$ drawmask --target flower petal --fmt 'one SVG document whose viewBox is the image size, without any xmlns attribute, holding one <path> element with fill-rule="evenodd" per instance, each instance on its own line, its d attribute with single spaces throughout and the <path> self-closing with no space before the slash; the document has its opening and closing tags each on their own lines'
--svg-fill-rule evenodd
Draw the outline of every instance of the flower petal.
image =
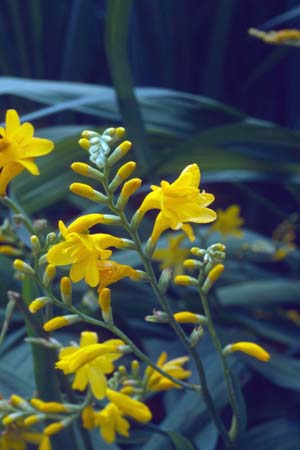
<svg viewBox="0 0 300 450">
<path fill-rule="evenodd" d="M 13 109 L 9 109 L 11 110 L 7 110 L 6 115 L 6 135 L 7 137 L 11 137 L 18 129 L 20 126 L 20 121 L 18 113 Z"/>
</svg>

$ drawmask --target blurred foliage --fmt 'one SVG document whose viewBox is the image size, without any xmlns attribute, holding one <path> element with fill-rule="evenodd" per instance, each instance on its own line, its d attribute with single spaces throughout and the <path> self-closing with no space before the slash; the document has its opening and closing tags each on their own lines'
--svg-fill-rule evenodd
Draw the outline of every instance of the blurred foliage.
<svg viewBox="0 0 300 450">
<path fill-rule="evenodd" d="M 289 0 L 273 2 L 225 0 L 198 1 L 194 0 L 134 0 L 129 22 L 128 35 L 129 60 L 134 86 L 138 106 L 144 121 L 150 153 L 139 170 L 145 180 L 144 193 L 148 190 L 148 182 L 155 182 L 163 176 L 171 178 L 190 162 L 199 163 L 203 173 L 202 187 L 216 194 L 215 207 L 226 207 L 232 203 L 240 204 L 246 227 L 243 239 L 227 239 L 228 259 L 225 273 L 212 299 L 213 314 L 224 342 L 246 339 L 261 341 L 273 354 L 267 366 L 245 358 L 232 358 L 232 370 L 244 388 L 240 398 L 241 409 L 248 410 L 248 420 L 244 413 L 245 432 L 238 447 L 244 450 L 298 450 L 300 445 L 299 422 L 300 329 L 299 232 L 296 237 L 296 249 L 281 261 L 274 260 L 277 244 L 270 238 L 277 225 L 287 219 L 299 229 L 300 150 L 299 48 L 268 47 L 247 35 L 247 28 L 252 27 L 266 30 L 270 27 L 300 28 L 300 2 Z M 59 217 L 68 220 L 80 213 L 95 211 L 87 200 L 76 198 L 67 188 L 75 176 L 68 167 L 73 160 L 86 161 L 87 157 L 77 143 L 80 132 L 86 127 L 98 129 L 123 122 L 111 83 L 104 42 L 106 3 L 98 0 L 2 0 L 0 15 L 1 40 L 0 45 L 0 91 L 2 108 L 14 107 L 27 119 L 40 126 L 37 134 L 56 140 L 56 151 L 40 162 L 40 178 L 23 174 L 13 182 L 11 193 L 27 212 L 39 217 L 46 215 L 52 225 Z M 137 430 L 131 445 L 121 443 L 107 448 L 152 450 L 177 448 L 183 450 L 193 448 L 184 436 L 191 440 L 195 448 L 206 450 L 223 449 L 202 403 L 189 392 L 173 392 L 150 400 L 154 411 L 154 429 Z M 150 294 L 146 285 L 133 288 L 131 283 L 121 282 L 114 290 L 114 310 L 121 327 L 155 358 L 163 347 L 172 356 L 178 355 L 178 345 L 169 329 L 145 323 L 143 319 L 156 305 L 140 301 Z M 24 396 L 33 392 L 33 374 L 29 346 L 23 343 L 22 317 L 16 313 L 10 332 L 1 348 L 0 392 L 7 396 L 14 390 Z M 219 366 L 210 342 L 206 338 L 200 346 L 213 397 L 226 418 L 228 413 Z M 17 287 L 8 258 L 1 257 L 0 281 L 2 286 L 0 319 L 2 323 L 7 288 Z M 175 310 L 185 305 L 197 311 L 200 307 L 193 292 L 186 293 L 170 288 Z M 78 286 L 78 300 L 85 294 Z M 118 27 L 112 14 L 111 26 Z M 134 131 L 130 137 L 135 142 Z"/>
</svg>

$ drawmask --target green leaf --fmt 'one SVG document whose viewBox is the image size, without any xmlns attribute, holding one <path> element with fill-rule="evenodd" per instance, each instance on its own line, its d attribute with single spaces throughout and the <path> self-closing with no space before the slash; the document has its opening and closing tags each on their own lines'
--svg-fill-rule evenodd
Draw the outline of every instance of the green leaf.
<svg viewBox="0 0 300 450">
<path fill-rule="evenodd" d="M 196 450 L 195 448 L 189 440 L 185 438 L 182 434 L 174 431 L 165 431 L 174 445 L 174 448 L 177 450 Z"/>
<path fill-rule="evenodd" d="M 223 287 L 218 289 L 217 293 L 221 304 L 225 306 L 242 306 L 253 307 L 280 304 L 298 304 L 300 300 L 300 281 L 283 279 L 277 278 L 276 280 L 256 281 L 245 282 Z"/>
</svg>

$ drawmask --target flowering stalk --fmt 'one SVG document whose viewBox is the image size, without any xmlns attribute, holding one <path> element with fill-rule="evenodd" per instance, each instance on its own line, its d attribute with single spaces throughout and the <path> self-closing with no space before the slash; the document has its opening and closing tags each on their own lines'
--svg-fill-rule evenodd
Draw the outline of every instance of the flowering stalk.
<svg viewBox="0 0 300 450">
<path fill-rule="evenodd" d="M 119 216 L 123 226 L 135 243 L 137 252 L 144 266 L 145 270 L 149 277 L 149 281 L 154 292 L 165 313 L 167 314 L 169 323 L 194 361 L 198 374 L 200 382 L 200 391 L 209 412 L 216 426 L 226 445 L 230 445 L 232 441 L 231 436 L 227 432 L 221 419 L 216 409 L 212 398 L 208 389 L 206 377 L 203 365 L 196 349 L 192 344 L 179 323 L 175 320 L 173 312 L 164 293 L 159 284 L 154 272 L 150 257 L 145 254 L 139 235 L 136 229 L 130 224 L 124 211 L 119 209 L 115 203 L 114 198 L 114 194 L 110 190 L 108 181 L 109 169 L 107 165 L 105 165 L 103 173 L 104 174 L 102 182 L 107 198 L 107 205 L 113 213 Z M 120 330 L 110 329 L 125 340 L 123 334 Z M 182 382 L 177 384 L 183 384 Z M 139 355 L 135 352 L 138 357 Z"/>
</svg>

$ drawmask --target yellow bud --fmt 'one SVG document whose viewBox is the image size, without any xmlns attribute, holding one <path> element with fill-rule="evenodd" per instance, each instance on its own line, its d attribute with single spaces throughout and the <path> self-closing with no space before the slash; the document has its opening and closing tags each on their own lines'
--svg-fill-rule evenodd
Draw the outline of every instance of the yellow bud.
<svg viewBox="0 0 300 450">
<path fill-rule="evenodd" d="M 34 270 L 30 265 L 19 259 L 15 259 L 17 260 L 14 260 L 13 265 L 15 269 L 27 275 L 35 276 L 35 272 Z"/>
<path fill-rule="evenodd" d="M 99 192 L 95 190 L 90 186 L 86 184 L 80 183 L 71 183 L 70 188 L 71 192 L 75 194 L 91 200 L 97 202 L 103 203 L 107 203 L 107 197 Z"/>
<path fill-rule="evenodd" d="M 30 427 L 35 424 L 44 419 L 45 416 L 40 414 L 41 415 L 33 414 L 24 419 L 24 424 L 26 427 Z"/>
<path fill-rule="evenodd" d="M 10 398 L 10 404 L 13 406 L 26 406 L 28 405 L 26 401 L 26 400 L 19 396 L 15 394 L 12 394 Z"/>
<path fill-rule="evenodd" d="M 135 169 L 136 168 L 136 164 L 134 161 L 130 161 L 121 166 L 117 172 L 117 176 L 118 176 L 123 180 L 127 179 L 132 173 Z"/>
<path fill-rule="evenodd" d="M 175 284 L 179 285 L 188 286 L 195 286 L 197 285 L 197 281 L 196 279 L 186 275 L 179 275 L 175 277 Z"/>
<path fill-rule="evenodd" d="M 121 196 L 128 198 L 135 193 L 137 189 L 141 186 L 142 182 L 142 180 L 138 178 L 134 178 L 130 180 L 124 183 L 124 184 L 121 191 Z"/>
<path fill-rule="evenodd" d="M 112 323 L 111 299 L 111 292 L 109 288 L 105 288 L 100 291 L 98 299 L 98 302 L 102 312 L 103 320 L 107 323 Z"/>
<path fill-rule="evenodd" d="M 69 277 L 62 277 L 60 283 L 60 287 L 61 297 L 64 303 L 68 305 L 71 305 L 72 301 L 72 285 L 71 281 Z"/>
<path fill-rule="evenodd" d="M 224 269 L 224 265 L 222 264 L 217 264 L 208 274 L 208 278 L 210 279 L 211 283 L 215 283 L 221 275 L 223 273 Z"/>
<path fill-rule="evenodd" d="M 46 436 L 50 436 L 58 433 L 64 428 L 64 424 L 61 422 L 55 422 L 51 424 L 44 429 L 43 432 Z"/>
<path fill-rule="evenodd" d="M 0 254 L 2 254 L 12 256 L 17 256 L 22 254 L 22 252 L 21 250 L 14 247 L 10 245 L 1 245 L 0 250 Z"/>
<path fill-rule="evenodd" d="M 207 293 L 213 285 L 218 279 L 220 277 L 224 270 L 224 265 L 222 264 L 217 264 L 214 268 L 210 270 L 205 281 L 204 280 L 203 286 L 202 288 L 205 293 Z"/>
<path fill-rule="evenodd" d="M 39 236 L 33 235 L 30 238 L 30 242 L 31 240 L 32 247 L 35 253 L 39 253 L 41 249 L 41 246 L 40 241 L 38 237 Z"/>
<path fill-rule="evenodd" d="M 91 144 L 90 144 L 89 140 L 85 138 L 81 138 L 78 142 L 81 147 L 86 150 L 88 150 L 89 149 Z"/>
<path fill-rule="evenodd" d="M 238 351 L 245 353 L 259 360 L 264 362 L 268 362 L 271 358 L 270 354 L 259 345 L 254 343 L 248 342 L 238 342 L 226 346 L 222 352 L 226 355 L 233 352 Z"/>
<path fill-rule="evenodd" d="M 84 163 L 79 162 L 75 162 L 71 164 L 71 166 L 72 170 L 77 173 L 84 176 L 88 176 L 89 169 L 89 165 Z"/>
<path fill-rule="evenodd" d="M 122 158 L 126 155 L 131 148 L 132 147 L 132 143 L 129 141 L 124 141 L 115 149 L 108 159 L 108 164 L 110 167 L 112 166 Z"/>
<path fill-rule="evenodd" d="M 12 424 L 14 422 L 21 417 L 22 417 L 23 413 L 24 412 L 15 412 L 6 416 L 2 419 L 2 423 L 4 426 L 8 426 Z"/>
<path fill-rule="evenodd" d="M 64 316 L 58 316 L 52 319 L 51 319 L 44 324 L 43 327 L 45 331 L 50 332 L 78 322 L 80 321 L 80 317 L 77 315 L 68 315 Z"/>
<path fill-rule="evenodd" d="M 99 296 L 99 305 L 102 311 L 108 313 L 110 309 L 111 305 L 111 292 L 109 288 L 105 288 L 101 290 Z"/>
<path fill-rule="evenodd" d="M 77 173 L 83 176 L 85 176 L 96 180 L 100 180 L 100 182 L 103 178 L 101 172 L 96 169 L 95 169 L 87 164 L 79 162 L 75 162 L 71 164 L 71 166 L 72 170 Z"/>
<path fill-rule="evenodd" d="M 121 387 L 123 388 L 119 391 L 122 393 L 125 395 L 126 395 L 130 396 L 136 392 L 134 387 L 132 386 L 124 386 L 126 387 Z"/>
<path fill-rule="evenodd" d="M 206 321 L 206 318 L 203 316 L 187 311 L 180 311 L 182 312 L 175 313 L 173 316 L 175 320 L 179 323 L 187 323 L 198 324 L 202 323 Z"/>
<path fill-rule="evenodd" d="M 200 269 L 202 265 L 202 263 L 200 261 L 192 259 L 186 259 L 183 264 L 184 267 L 191 270 L 198 269 Z"/>
<path fill-rule="evenodd" d="M 50 298 L 46 297 L 41 297 L 34 300 L 30 303 L 28 307 L 29 311 L 33 314 L 37 312 L 48 304 L 52 302 L 52 301 Z"/>
<path fill-rule="evenodd" d="M 131 364 L 131 370 L 133 375 L 137 377 L 138 377 L 139 373 L 140 365 L 139 366 L 139 361 L 135 360 L 133 360 Z"/>
<path fill-rule="evenodd" d="M 54 278 L 56 274 L 56 266 L 52 265 L 54 264 L 49 264 L 46 268 L 46 269 L 43 276 L 43 281 L 44 285 L 49 286 L 49 285 Z"/>
<path fill-rule="evenodd" d="M 31 401 L 32 406 L 40 411 L 44 413 L 64 413 L 69 411 L 67 407 L 63 404 L 58 402 L 45 402 L 37 398 L 32 398 Z"/>
</svg>

